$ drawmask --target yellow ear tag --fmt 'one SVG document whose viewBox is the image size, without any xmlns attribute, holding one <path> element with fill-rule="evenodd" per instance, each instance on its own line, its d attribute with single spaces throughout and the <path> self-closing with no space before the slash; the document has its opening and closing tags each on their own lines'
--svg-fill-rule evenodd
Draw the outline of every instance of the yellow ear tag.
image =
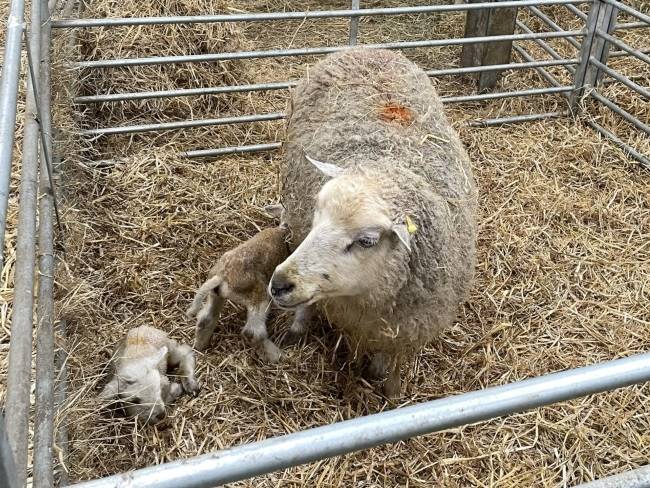
<svg viewBox="0 0 650 488">
<path fill-rule="evenodd" d="M 408 233 L 412 235 L 417 231 L 417 227 L 414 223 L 409 216 L 406 216 L 406 221 L 407 229 Z"/>
</svg>

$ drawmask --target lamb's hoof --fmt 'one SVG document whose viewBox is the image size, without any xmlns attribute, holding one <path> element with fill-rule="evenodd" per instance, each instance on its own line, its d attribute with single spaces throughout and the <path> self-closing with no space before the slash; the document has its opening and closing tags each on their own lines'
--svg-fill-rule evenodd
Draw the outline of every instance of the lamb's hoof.
<svg viewBox="0 0 650 488">
<path fill-rule="evenodd" d="M 293 346 L 299 344 L 304 336 L 304 334 L 303 333 L 290 330 L 288 330 L 283 340 L 283 344 L 287 346 Z"/>
<path fill-rule="evenodd" d="M 201 388 L 199 383 L 193 378 L 183 378 L 182 381 L 183 388 L 185 392 L 194 397 L 198 396 Z"/>
<path fill-rule="evenodd" d="M 279 362 L 281 358 L 282 354 L 281 349 L 277 347 L 274 343 L 269 340 L 267 340 L 263 346 L 262 355 L 265 361 L 271 364 L 275 364 Z"/>
<path fill-rule="evenodd" d="M 388 399 L 394 399 L 399 397 L 401 393 L 401 383 L 399 375 L 391 374 L 385 381 L 382 386 L 382 391 L 384 395 Z"/>
</svg>

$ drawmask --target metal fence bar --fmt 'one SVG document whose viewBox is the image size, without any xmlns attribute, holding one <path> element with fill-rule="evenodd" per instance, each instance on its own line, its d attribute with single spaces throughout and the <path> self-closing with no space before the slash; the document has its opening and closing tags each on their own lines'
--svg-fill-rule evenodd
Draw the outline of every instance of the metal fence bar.
<svg viewBox="0 0 650 488">
<path fill-rule="evenodd" d="M 537 114 L 532 114 L 502 117 L 478 120 L 470 121 L 468 125 L 472 127 L 489 127 L 536 121 L 562 117 L 567 115 L 571 112 L 565 111 L 555 111 L 553 112 L 549 112 Z"/>
<path fill-rule="evenodd" d="M 196 128 L 220 125 L 248 123 L 256 122 L 280 120 L 286 117 L 285 113 L 279 112 L 267 114 L 251 115 L 213 119 L 188 120 L 182 121 L 163 123 L 147 124 L 128 126 L 91 129 L 81 131 L 82 135 L 87 136 L 91 135 L 95 136 L 102 135 L 128 134 L 177 129 Z"/>
<path fill-rule="evenodd" d="M 650 24 L 650 15 L 645 14 L 627 5 L 616 0 L 600 0 L 607 4 L 611 5 L 622 11 L 623 11 L 647 24 Z"/>
<path fill-rule="evenodd" d="M 529 10 L 549 27 L 557 32 L 562 32 L 565 30 L 554 21 L 538 8 L 530 5 Z M 574 47 L 579 50 L 580 44 L 576 39 L 572 38 L 566 38 L 566 41 L 570 43 Z"/>
<path fill-rule="evenodd" d="M 51 87 L 50 54 L 51 33 L 48 0 L 41 0 L 41 11 L 47 12 L 41 28 L 41 62 L 39 98 L 40 102 L 39 114 L 42 138 L 41 165 L 39 187 L 40 192 L 39 207 L 39 282 L 37 307 L 36 396 L 34 431 L 33 488 L 52 488 L 54 484 L 53 468 L 54 378 L 54 333 L 53 329 L 54 313 L 54 275 L 55 271 L 54 252 L 54 233 L 53 222 L 55 206 L 51 162 L 53 143 L 51 135 Z"/>
<path fill-rule="evenodd" d="M 639 85 L 630 79 L 620 74 L 599 61 L 594 57 L 589 61 L 609 76 L 639 94 L 643 97 L 650 101 L 650 90 L 646 89 L 646 88 Z"/>
<path fill-rule="evenodd" d="M 24 20 L 25 0 L 13 0 L 10 5 L 5 32 L 5 44 L 3 57 L 2 70 L 0 76 L 0 273 L 4 266 L 4 242 L 10 185 L 17 107 L 18 86 L 20 77 L 21 61 L 21 47 L 24 28 Z"/>
<path fill-rule="evenodd" d="M 78 68 L 103 68 L 186 63 L 211 62 L 240 59 L 301 56 L 328 54 L 348 49 L 350 46 L 336 46 L 334 47 L 325 47 L 285 49 L 262 51 L 249 51 L 195 55 L 184 55 L 136 58 L 107 59 L 86 61 L 80 61 L 73 65 Z M 403 49 L 460 45 L 483 42 L 498 42 L 508 40 L 514 41 L 572 37 L 585 35 L 582 31 L 566 31 L 564 32 L 555 32 L 476 37 L 449 39 L 442 39 L 419 41 L 411 41 L 376 44 L 364 44 L 367 48 Z"/>
<path fill-rule="evenodd" d="M 249 92 L 267 90 L 275 90 L 288 89 L 297 85 L 296 81 L 281 82 L 215 87 L 138 92 L 128 93 L 114 93 L 74 97 L 74 104 L 102 103 L 159 98 L 167 98 L 191 96 L 213 95 L 240 92 Z M 514 63 L 495 65 L 458 68 L 450 68 L 426 71 L 427 75 L 434 77 L 508 69 L 529 69 L 546 66 L 559 66 L 577 64 L 578 58 L 562 60 L 548 60 L 525 63 Z"/>
<path fill-rule="evenodd" d="M 573 86 L 561 86 L 557 87 L 543 88 L 528 89 L 509 92 L 500 92 L 480 94 L 459 96 L 453 96 L 441 97 L 444 104 L 454 103 L 458 103 L 490 100 L 516 97 L 542 95 L 550 94 L 565 93 L 573 90 Z"/>
<path fill-rule="evenodd" d="M 631 54 L 626 51 L 620 50 L 622 51 L 616 51 L 610 52 L 609 57 L 609 58 L 624 57 L 631 56 Z M 650 54 L 650 48 L 643 48 L 641 49 L 636 49 L 635 51 L 643 55 L 644 54 Z"/>
<path fill-rule="evenodd" d="M 550 73 L 542 67 L 540 67 L 535 70 L 553 86 L 557 87 L 562 85 L 557 78 Z M 526 50 L 519 46 L 514 45 L 513 48 L 522 58 L 531 63 L 534 59 Z"/>
<path fill-rule="evenodd" d="M 641 50 L 632 47 L 622 41 L 599 29 L 595 31 L 595 35 L 604 39 L 613 45 L 617 47 L 626 53 L 646 63 L 650 64 L 650 56 L 646 55 L 650 51 L 649 49 Z M 613 52 L 610 56 L 611 57 L 615 56 Z"/>
<path fill-rule="evenodd" d="M 58 458 L 61 464 L 57 478 L 59 488 L 68 485 L 68 476 L 65 465 L 68 459 L 68 434 L 65 419 L 63 416 L 67 394 L 67 354 L 66 331 L 66 320 L 61 320 L 57 325 L 57 348 L 55 356 L 56 365 L 56 369 L 58 376 L 55 387 L 54 396 L 57 412 L 58 428 L 56 434 L 56 443 L 59 454 Z"/>
<path fill-rule="evenodd" d="M 620 138 L 610 131 L 599 124 L 591 120 L 584 121 L 592 128 L 611 141 L 631 157 L 641 163 L 646 169 L 650 170 L 650 159 L 637 151 L 637 150 L 621 140 Z"/>
<path fill-rule="evenodd" d="M 645 466 L 601 479 L 575 486 L 574 488 L 646 488 L 650 487 L 650 465 Z"/>
<path fill-rule="evenodd" d="M 601 103 L 620 116 L 629 123 L 633 125 L 633 126 L 649 135 L 650 135 L 650 126 L 642 122 L 634 116 L 617 105 L 613 102 L 596 91 L 591 91 L 590 96 L 594 98 Z"/>
<path fill-rule="evenodd" d="M 40 73 L 34 73 L 34 78 L 28 76 L 27 85 L 19 207 L 16 248 L 16 264 L 9 358 L 7 377 L 6 415 L 12 420 L 7 427 L 9 440 L 13 450 L 19 486 L 25 485 L 27 467 L 30 399 L 30 382 L 32 359 L 32 337 L 35 273 L 35 257 L 38 163 L 39 149 L 39 126 L 35 116 L 36 110 L 35 88 L 32 79 L 38 83 Z M 40 27 L 41 21 L 40 2 L 36 1 L 31 4 L 31 19 L 28 40 L 30 50 L 36 59 L 40 59 Z"/>
<path fill-rule="evenodd" d="M 255 476 L 412 437 L 491 419 L 512 413 L 643 382 L 650 380 L 650 352 L 629 357 L 472 392 L 332 424 L 192 458 L 168 463 L 102 479 L 85 482 L 73 485 L 80 488 L 205 488 L 245 479 Z"/>
<path fill-rule="evenodd" d="M 358 35 L 360 16 L 355 16 L 350 18 L 349 43 L 350 46 L 353 46 L 357 44 L 357 39 Z M 360 10 L 360 0 L 350 0 L 351 4 L 351 10 L 356 11 Z"/>
<path fill-rule="evenodd" d="M 532 5 L 565 5 L 590 3 L 594 0 L 508 0 L 497 3 L 487 2 L 468 4 L 440 5 L 431 5 L 407 7 L 390 7 L 353 10 L 348 9 L 340 10 L 289 12 L 250 13 L 188 16 L 113 18 L 78 19 L 62 19 L 53 21 L 52 26 L 56 28 L 79 28 L 124 26 L 185 24 L 231 22 L 249 22 L 338 18 L 417 14 L 422 14 L 438 12 L 451 12 L 512 7 L 522 7 Z"/>
<path fill-rule="evenodd" d="M 617 23 L 614 27 L 614 31 L 627 30 L 632 29 L 645 28 L 649 28 L 650 26 L 649 24 L 642 22 L 630 22 L 628 23 Z"/>
<path fill-rule="evenodd" d="M 16 470 L 12 451 L 7 438 L 4 413 L 0 411 L 0 486 L 8 488 L 19 488 L 16 477 Z"/>
<path fill-rule="evenodd" d="M 212 149 L 192 150 L 179 153 L 179 156 L 190 158 L 206 158 L 232 154 L 257 152 L 274 150 L 282 148 L 282 143 L 278 142 L 270 143 L 250 145 L 243 146 L 227 147 Z"/>
<path fill-rule="evenodd" d="M 268 90 L 277 90 L 288 89 L 296 86 L 297 81 L 289 81 L 287 82 L 278 82 L 215 87 L 153 91 L 138 92 L 130 93 L 116 93 L 75 97 L 73 101 L 76 104 L 100 103 L 147 99 L 158 98 L 167 98 L 189 96 L 214 95 L 230 93 L 248 92 Z"/>
<path fill-rule="evenodd" d="M 577 8 L 575 5 L 571 4 L 566 4 L 565 6 L 574 14 L 582 20 L 586 22 L 588 15 Z"/>
<path fill-rule="evenodd" d="M 557 60 L 561 60 L 565 58 L 561 55 L 553 48 L 547 43 L 540 39 L 533 39 L 536 43 L 554 59 Z M 516 23 L 517 27 L 518 27 L 526 33 L 530 34 L 534 33 L 526 24 L 521 21 L 517 20 Z M 575 72 L 575 69 L 570 66 L 565 66 L 567 71 L 572 74 Z"/>
</svg>

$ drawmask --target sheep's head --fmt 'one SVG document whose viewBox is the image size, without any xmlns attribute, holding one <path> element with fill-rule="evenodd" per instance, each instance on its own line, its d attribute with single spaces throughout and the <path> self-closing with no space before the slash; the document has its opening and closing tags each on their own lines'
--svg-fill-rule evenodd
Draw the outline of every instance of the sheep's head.
<svg viewBox="0 0 650 488">
<path fill-rule="evenodd" d="M 295 252 L 276 268 L 269 286 L 269 293 L 277 305 L 284 308 L 292 308 L 305 304 L 310 304 L 325 298 L 370 294 L 382 287 L 393 287 L 391 273 L 386 271 L 391 263 L 403 259 L 410 250 L 410 234 L 407 225 L 400 221 L 396 222 L 389 203 L 383 197 L 386 188 L 370 175 L 347 173 L 336 166 L 307 158 L 331 179 L 322 188 L 317 197 L 311 230 Z"/>
<path fill-rule="evenodd" d="M 100 394 L 100 399 L 118 401 L 123 404 L 128 416 L 136 418 L 144 424 L 155 424 L 165 416 L 165 404 L 163 399 L 167 396 L 170 386 L 168 378 L 159 371 L 158 364 L 166 358 L 167 348 L 163 347 L 154 355 L 146 357 L 124 361 L 112 379 L 108 382 Z"/>
</svg>

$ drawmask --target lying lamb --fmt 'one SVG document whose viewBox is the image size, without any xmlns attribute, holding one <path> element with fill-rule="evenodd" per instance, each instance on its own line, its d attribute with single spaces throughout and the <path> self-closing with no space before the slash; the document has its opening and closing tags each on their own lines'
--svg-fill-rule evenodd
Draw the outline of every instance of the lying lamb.
<svg viewBox="0 0 650 488">
<path fill-rule="evenodd" d="M 274 228 L 264 229 L 246 242 L 223 254 L 210 271 L 207 281 L 199 288 L 191 305 L 186 313 L 189 318 L 196 317 L 196 326 L 194 348 L 200 351 L 205 349 L 209 343 L 225 300 L 229 300 L 247 308 L 247 321 L 241 332 L 250 339 L 255 347 L 268 362 L 276 362 L 280 359 L 281 351 L 268 337 L 266 325 L 267 312 L 270 306 L 270 299 L 265 290 L 275 267 L 289 255 L 286 240 L 288 236 L 288 229 L 283 220 L 282 206 L 278 205 L 271 205 L 264 208 L 270 213 L 280 218 L 280 225 Z"/>
<path fill-rule="evenodd" d="M 356 347 L 372 356 L 370 373 L 387 378 L 383 392 L 390 397 L 400 394 L 400 363 L 430 341 L 453 322 L 472 285 L 475 263 L 477 193 L 469 159 L 458 135 L 445 116 L 442 104 L 426 73 L 398 52 L 359 47 L 332 54 L 313 67 L 293 93 L 281 171 L 282 199 L 294 239 L 292 255 L 276 268 L 268 290 L 278 307 L 303 310 L 316 302 L 333 325 L 342 329 Z"/>
<path fill-rule="evenodd" d="M 166 333 L 150 326 L 140 326 L 129 331 L 118 347 L 111 360 L 112 377 L 100 394 L 102 400 L 116 400 L 123 403 L 127 414 L 146 424 L 155 424 L 165 416 L 165 406 L 174 402 L 184 391 L 193 395 L 199 394 L 199 385 L 194 375 L 195 367 L 194 353 L 188 345 L 180 344 L 169 338 Z M 181 384 L 169 381 L 166 375 L 168 368 L 177 368 L 181 376 Z"/>
</svg>

